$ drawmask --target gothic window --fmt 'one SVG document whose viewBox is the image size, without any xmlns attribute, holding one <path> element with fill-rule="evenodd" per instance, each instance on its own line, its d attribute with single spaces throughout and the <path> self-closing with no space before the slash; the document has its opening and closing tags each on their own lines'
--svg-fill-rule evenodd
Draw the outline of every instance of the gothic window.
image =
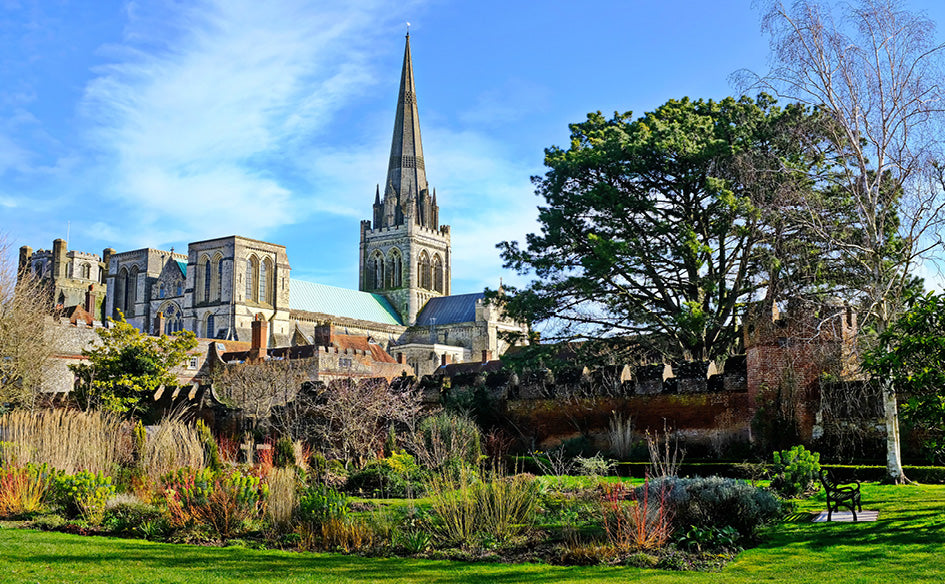
<svg viewBox="0 0 945 584">
<path fill-rule="evenodd" d="M 183 293 L 183 285 L 182 281 L 178 280 L 176 283 L 176 295 L 180 297 Z"/>
<path fill-rule="evenodd" d="M 137 266 L 134 266 L 129 273 L 125 289 L 125 315 L 132 318 L 134 315 L 134 306 L 136 299 L 136 292 L 138 276 L 138 270 Z"/>
<path fill-rule="evenodd" d="M 158 292 L 158 296 L 161 300 L 162 299 L 166 296 L 166 291 L 164 283 L 163 282 L 159 284 Z"/>
<path fill-rule="evenodd" d="M 389 276 L 391 287 L 398 288 L 402 286 L 402 257 L 400 251 L 394 248 L 390 253 L 390 261 L 389 259 L 390 266 L 389 270 L 390 276 Z"/>
<path fill-rule="evenodd" d="M 273 272 L 271 259 L 266 258 L 260 263 L 259 276 L 259 290 L 258 297 L 260 302 L 274 304 L 272 300 L 273 292 L 272 280 Z"/>
<path fill-rule="evenodd" d="M 128 284 L 128 273 L 126 268 L 122 267 L 115 282 L 115 289 L 114 293 L 115 297 L 114 308 L 123 312 L 126 310 L 126 292 Z"/>
<path fill-rule="evenodd" d="M 443 265 L 439 255 L 435 254 L 433 257 L 432 265 L 433 279 L 433 289 L 437 292 L 444 293 L 444 274 Z"/>
<path fill-rule="evenodd" d="M 208 258 L 202 266 L 203 278 L 203 286 L 201 287 L 203 292 L 203 300 L 208 302 L 211 298 L 212 280 L 212 275 L 213 273 L 211 263 Z"/>
<path fill-rule="evenodd" d="M 372 257 L 373 281 L 373 288 L 380 289 L 385 287 L 385 277 L 384 262 L 382 252 L 378 250 L 374 252 Z"/>
<path fill-rule="evenodd" d="M 215 338 L 216 334 L 215 325 L 215 319 L 213 314 L 209 313 L 205 316 L 205 334 L 206 338 Z"/>
<path fill-rule="evenodd" d="M 417 277 L 419 287 L 426 289 L 431 289 L 431 268 L 429 256 L 426 251 L 422 251 L 418 260 Z"/>
<path fill-rule="evenodd" d="M 183 317 L 182 312 L 175 303 L 169 303 L 162 308 L 165 319 L 165 328 L 162 332 L 168 335 L 180 332 L 183 328 Z"/>
<path fill-rule="evenodd" d="M 208 298 L 206 294 L 206 289 L 208 278 L 209 266 L 208 268 L 209 259 L 207 256 L 203 256 L 199 261 L 195 272 L 194 295 L 195 302 L 205 302 Z"/>
<path fill-rule="evenodd" d="M 258 260 L 255 255 L 254 255 L 247 259 L 246 270 L 246 301 L 257 301 L 256 290 L 256 282 L 258 278 Z"/>
<path fill-rule="evenodd" d="M 222 255 L 218 253 L 214 258 L 213 261 L 215 265 L 211 290 L 212 293 L 211 298 L 221 302 L 222 298 L 223 270 L 223 260 Z"/>
</svg>

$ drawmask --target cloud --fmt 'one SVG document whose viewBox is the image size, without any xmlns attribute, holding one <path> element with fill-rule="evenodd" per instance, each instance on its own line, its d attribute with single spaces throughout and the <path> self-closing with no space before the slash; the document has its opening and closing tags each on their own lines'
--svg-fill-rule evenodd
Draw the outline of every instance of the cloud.
<svg viewBox="0 0 945 584">
<path fill-rule="evenodd" d="M 370 49 L 374 35 L 384 33 L 384 21 L 397 17 L 379 3 L 364 2 L 338 10 L 327 8 L 327 3 L 285 2 L 276 7 L 251 0 L 223 0 L 171 6 L 129 4 L 124 43 L 102 49 L 110 64 L 98 68 L 86 88 L 81 112 L 93 123 L 87 139 L 97 146 L 97 163 L 108 171 L 102 196 L 127 210 L 128 219 L 115 235 L 117 241 L 140 242 L 145 237 L 158 237 L 150 245 L 171 241 L 170 232 L 184 233 L 183 241 L 232 233 L 261 237 L 306 216 L 295 209 L 301 193 L 310 192 L 311 186 L 288 179 L 299 170 L 285 167 L 298 162 L 297 152 L 326 126 L 351 97 L 369 90 L 374 78 Z M 342 213 L 327 191 L 317 208 L 329 213 Z"/>
</svg>

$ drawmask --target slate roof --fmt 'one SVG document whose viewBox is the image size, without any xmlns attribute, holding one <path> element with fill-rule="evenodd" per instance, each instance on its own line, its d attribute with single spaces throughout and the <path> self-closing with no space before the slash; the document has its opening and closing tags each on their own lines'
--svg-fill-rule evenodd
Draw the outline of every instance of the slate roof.
<svg viewBox="0 0 945 584">
<path fill-rule="evenodd" d="M 400 317 L 384 297 L 376 294 L 292 279 L 290 279 L 290 293 L 289 308 L 295 310 L 301 310 L 385 324 L 402 325 Z"/>
<path fill-rule="evenodd" d="M 475 321 L 475 310 L 476 302 L 485 297 L 484 293 L 475 293 L 431 298 L 427 302 L 417 318 L 416 325 L 421 326 L 440 325 L 469 322 Z"/>
<path fill-rule="evenodd" d="M 187 262 L 182 260 L 174 260 L 177 264 L 181 271 L 184 276 L 186 276 L 187 272 Z"/>
</svg>

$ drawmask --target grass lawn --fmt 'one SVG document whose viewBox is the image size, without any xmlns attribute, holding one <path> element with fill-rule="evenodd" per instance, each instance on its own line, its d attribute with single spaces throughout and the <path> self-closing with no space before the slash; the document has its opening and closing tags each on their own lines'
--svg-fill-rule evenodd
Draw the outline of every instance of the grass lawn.
<svg viewBox="0 0 945 584">
<path fill-rule="evenodd" d="M 332 554 L 316 554 L 175 545 L 4 528 L 0 530 L 0 582 L 83 583 L 215 583 L 322 582 L 337 584 L 348 582 L 550 582 L 693 582 L 733 583 L 766 581 L 783 582 L 856 582 L 890 584 L 897 582 L 945 582 L 945 486 L 916 486 L 894 487 L 869 484 L 863 487 L 864 508 L 880 510 L 880 520 L 871 524 L 788 522 L 776 527 L 764 545 L 745 552 L 720 573 L 680 573 L 620 567 L 567 568 L 533 564 L 524 565 L 478 564 L 392 558 L 382 559 Z M 802 512 L 824 509 L 823 496 L 801 503 Z"/>
</svg>

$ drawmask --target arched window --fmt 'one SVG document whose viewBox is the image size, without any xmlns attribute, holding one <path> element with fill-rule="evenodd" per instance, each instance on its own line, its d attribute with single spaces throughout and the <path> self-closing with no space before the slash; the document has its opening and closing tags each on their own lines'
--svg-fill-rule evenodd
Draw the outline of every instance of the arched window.
<svg viewBox="0 0 945 584">
<path fill-rule="evenodd" d="M 182 312 L 178 306 L 174 303 L 167 303 L 162 309 L 165 319 L 165 327 L 163 333 L 168 335 L 179 332 L 183 329 L 183 317 Z"/>
<path fill-rule="evenodd" d="M 138 269 L 135 265 L 130 271 L 125 289 L 125 315 L 129 317 L 133 317 L 135 313 L 136 292 L 138 277 Z"/>
<path fill-rule="evenodd" d="M 264 303 L 273 304 L 273 293 L 272 276 L 273 278 L 272 262 L 270 258 L 266 258 L 260 263 L 259 282 L 259 301 Z"/>
<path fill-rule="evenodd" d="M 443 264 L 438 253 L 433 256 L 432 266 L 433 278 L 433 289 L 440 293 L 444 293 L 444 275 Z"/>
<path fill-rule="evenodd" d="M 385 287 L 385 273 L 383 255 L 381 251 L 378 250 L 374 252 L 372 257 L 373 269 L 373 288 L 380 289 Z"/>
<path fill-rule="evenodd" d="M 395 248 L 389 253 L 389 263 L 390 283 L 392 288 L 398 288 L 402 286 L 402 257 L 400 251 Z"/>
<path fill-rule="evenodd" d="M 183 285 L 182 281 L 178 280 L 176 283 L 176 295 L 180 297 L 183 293 Z"/>
<path fill-rule="evenodd" d="M 430 274 L 431 267 L 429 257 L 425 250 L 420 255 L 418 261 L 418 269 L 417 278 L 419 287 L 427 289 L 431 289 L 431 272 Z"/>
<path fill-rule="evenodd" d="M 208 271 L 207 264 L 209 260 L 208 256 L 203 256 L 199 261 L 195 273 L 194 292 L 193 292 L 195 302 L 204 302 L 207 300 L 206 291 L 207 273 Z"/>
<path fill-rule="evenodd" d="M 163 282 L 162 281 L 161 283 L 159 283 L 158 293 L 158 297 L 161 299 L 165 298 L 166 292 L 165 286 Z"/>
<path fill-rule="evenodd" d="M 202 266 L 203 278 L 203 284 L 202 288 L 204 301 L 208 301 L 212 298 L 211 294 L 212 284 L 212 275 L 213 275 L 211 263 L 208 258 Z"/>
<path fill-rule="evenodd" d="M 258 259 L 254 255 L 247 259 L 246 268 L 246 301 L 257 301 L 256 291 L 256 285 L 258 269 Z"/>
<path fill-rule="evenodd" d="M 205 317 L 205 332 L 206 338 L 215 338 L 216 334 L 215 323 L 215 319 L 213 314 L 207 313 Z"/>
<path fill-rule="evenodd" d="M 117 312 L 119 310 L 125 313 L 126 307 L 126 292 L 128 285 L 128 273 L 126 268 L 122 267 L 119 272 L 115 282 L 114 299 L 114 308 Z"/>
<path fill-rule="evenodd" d="M 221 254 L 217 254 L 213 260 L 215 266 L 213 284 L 211 288 L 212 290 L 212 298 L 218 301 L 222 300 L 223 269 L 223 259 Z"/>
</svg>

